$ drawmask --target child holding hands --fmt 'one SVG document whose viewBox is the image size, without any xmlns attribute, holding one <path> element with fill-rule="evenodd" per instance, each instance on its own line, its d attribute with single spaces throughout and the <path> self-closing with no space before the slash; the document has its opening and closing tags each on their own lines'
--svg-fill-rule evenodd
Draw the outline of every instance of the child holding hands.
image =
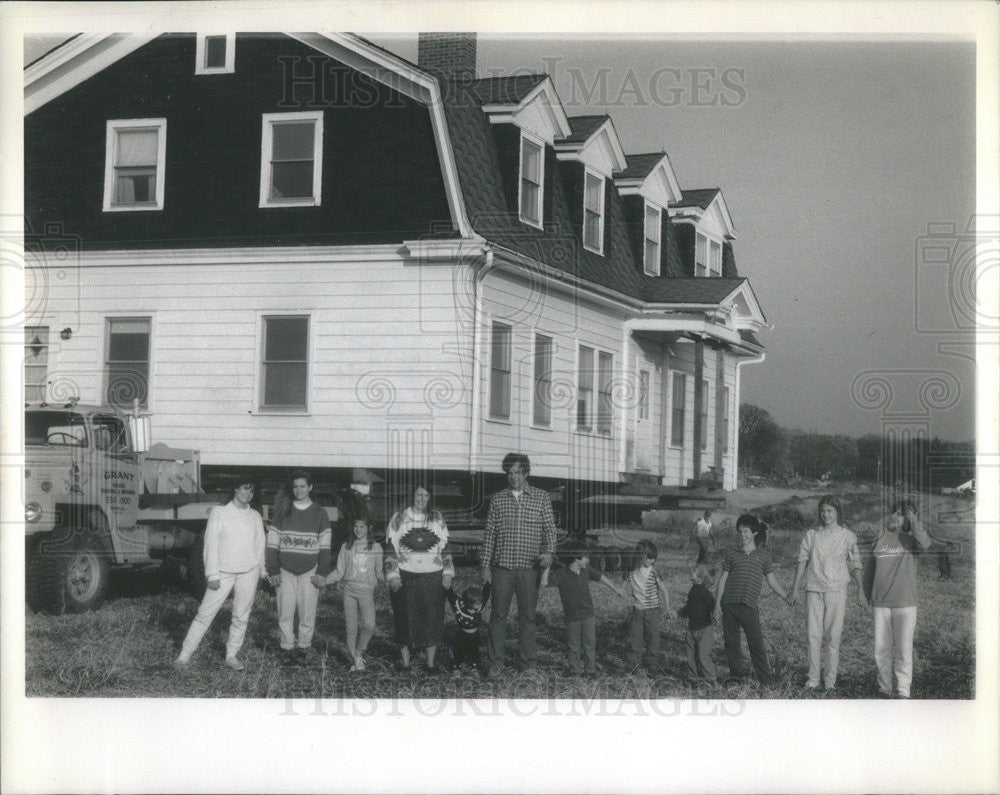
<svg viewBox="0 0 1000 795">
<path fill-rule="evenodd" d="M 712 624 L 715 601 L 714 595 L 710 589 L 715 576 L 715 569 L 705 564 L 697 564 L 692 572 L 692 586 L 688 594 L 686 604 L 677 612 L 677 616 L 688 618 L 688 630 L 686 636 L 686 647 L 689 678 L 692 681 L 704 680 L 712 685 L 717 683 L 714 665 L 711 657 L 714 635 Z"/>
<path fill-rule="evenodd" d="M 367 667 L 363 656 L 375 631 L 375 614 L 374 593 L 377 582 L 384 582 L 382 547 L 371 537 L 369 520 L 360 517 L 353 523 L 353 537 L 346 542 L 339 555 L 336 568 L 325 580 L 325 585 L 343 581 L 343 600 L 348 652 L 354 662 L 350 671 L 362 671 Z"/>
<path fill-rule="evenodd" d="M 630 610 L 629 648 L 626 659 L 630 669 L 635 669 L 645 660 L 648 668 L 652 670 L 659 666 L 659 649 L 660 623 L 664 614 L 671 616 L 676 615 L 670 609 L 668 593 L 654 564 L 658 553 L 654 543 L 644 539 L 637 544 L 635 555 L 638 564 L 625 578 Z"/>
<path fill-rule="evenodd" d="M 566 623 L 568 646 L 568 662 L 571 673 L 576 674 L 596 675 L 596 621 L 589 584 L 591 580 L 600 582 L 621 596 L 623 592 L 597 570 L 590 567 L 588 549 L 583 543 L 572 541 L 563 548 L 563 558 L 569 561 L 567 566 L 554 570 L 550 566 L 543 569 L 540 586 L 554 585 L 558 588 L 563 606 Z"/>
</svg>

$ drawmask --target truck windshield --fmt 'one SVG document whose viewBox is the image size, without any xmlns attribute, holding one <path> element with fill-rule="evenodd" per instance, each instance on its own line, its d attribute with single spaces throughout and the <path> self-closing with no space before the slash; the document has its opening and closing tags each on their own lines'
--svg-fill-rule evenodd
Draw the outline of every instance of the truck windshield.
<svg viewBox="0 0 1000 795">
<path fill-rule="evenodd" d="M 50 445 L 80 447 L 87 446 L 85 422 L 83 416 L 77 413 L 68 411 L 32 411 L 25 414 L 25 440 L 27 445 Z"/>
</svg>

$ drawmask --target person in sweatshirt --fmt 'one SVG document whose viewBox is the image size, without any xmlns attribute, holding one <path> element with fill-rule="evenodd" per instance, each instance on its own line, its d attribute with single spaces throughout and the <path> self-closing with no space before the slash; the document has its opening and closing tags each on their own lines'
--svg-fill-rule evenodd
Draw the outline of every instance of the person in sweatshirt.
<svg viewBox="0 0 1000 795">
<path fill-rule="evenodd" d="M 384 582 L 382 547 L 372 538 L 370 522 L 366 517 L 353 520 L 353 537 L 345 543 L 338 556 L 336 569 L 326 578 L 326 584 L 343 583 L 343 602 L 346 630 L 346 643 L 353 662 L 350 671 L 363 671 L 366 667 L 364 654 L 375 631 L 375 611 L 374 592 L 378 582 Z"/>
<path fill-rule="evenodd" d="M 259 579 L 265 575 L 264 559 L 265 539 L 261 515 L 250 506 L 254 493 L 254 484 L 245 481 L 234 488 L 231 499 L 224 505 L 213 507 L 209 515 L 204 540 L 204 558 L 207 586 L 201 605 L 187 633 L 175 663 L 179 668 L 188 665 L 201 640 L 230 592 L 234 593 L 232 615 L 226 650 L 225 664 L 235 670 L 243 670 L 245 666 L 237 656 L 243 642 Z"/>
<path fill-rule="evenodd" d="M 266 564 L 270 583 L 277 588 L 277 599 L 280 646 L 290 662 L 296 661 L 303 652 L 311 648 L 320 587 L 324 585 L 331 568 L 331 529 L 327 511 L 311 500 L 312 485 L 307 471 L 295 470 L 290 477 L 292 501 L 281 515 L 275 515 L 267 533 Z M 298 613 L 298 636 L 296 640 L 294 623 Z"/>
<path fill-rule="evenodd" d="M 713 616 L 715 597 L 710 589 L 715 577 L 715 569 L 705 564 L 697 564 L 692 572 L 692 586 L 688 594 L 686 604 L 676 613 L 680 617 L 686 617 L 688 621 L 688 628 L 686 636 L 686 649 L 689 679 L 693 681 L 703 680 L 711 684 L 717 684 L 715 669 L 711 656 L 714 641 Z"/>
<path fill-rule="evenodd" d="M 912 657 L 913 639 L 917 616 L 916 556 L 929 547 L 931 541 L 918 519 L 914 504 L 907 499 L 894 504 L 885 527 L 874 542 L 864 577 L 865 594 L 874 611 L 874 653 L 877 669 L 877 680 L 880 697 L 892 697 L 893 673 L 896 680 L 896 693 L 901 698 L 910 698 L 913 666 Z"/>
<path fill-rule="evenodd" d="M 453 640 L 452 659 L 454 667 L 470 664 L 478 668 L 481 663 L 481 638 L 482 614 L 491 592 L 491 587 L 488 583 L 481 587 L 477 586 L 467 587 L 459 597 L 452 586 L 445 593 L 455 615 L 457 629 Z"/>
<path fill-rule="evenodd" d="M 791 605 L 797 604 L 801 584 L 804 579 L 807 603 L 808 671 L 806 690 L 814 690 L 820 686 L 822 661 L 823 684 L 828 691 L 835 688 L 838 669 L 840 644 L 846 609 L 848 583 L 852 577 L 857 583 L 857 600 L 859 605 L 865 605 L 862 582 L 862 565 L 855 534 L 841 525 L 841 505 L 835 497 L 825 496 L 819 500 L 818 509 L 819 526 L 807 531 L 801 541 L 797 569 L 788 600 Z M 826 648 L 825 662 L 820 658 L 824 644 Z"/>
</svg>

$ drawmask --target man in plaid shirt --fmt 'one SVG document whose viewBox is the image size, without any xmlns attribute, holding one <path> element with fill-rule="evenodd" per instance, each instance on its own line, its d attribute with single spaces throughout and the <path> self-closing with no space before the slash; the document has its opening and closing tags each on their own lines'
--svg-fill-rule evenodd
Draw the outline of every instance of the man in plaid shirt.
<svg viewBox="0 0 1000 795">
<path fill-rule="evenodd" d="M 550 497 L 543 490 L 527 485 L 530 463 L 526 454 L 510 453 L 502 461 L 502 468 L 507 475 L 509 487 L 496 494 L 491 501 L 481 556 L 483 583 L 492 583 L 492 602 L 487 645 L 491 676 L 497 676 L 503 663 L 507 617 L 512 597 L 516 594 L 519 629 L 519 662 L 525 671 L 533 666 L 535 654 L 535 614 L 538 592 L 538 569 L 551 566 L 556 540 L 556 529 Z"/>
</svg>

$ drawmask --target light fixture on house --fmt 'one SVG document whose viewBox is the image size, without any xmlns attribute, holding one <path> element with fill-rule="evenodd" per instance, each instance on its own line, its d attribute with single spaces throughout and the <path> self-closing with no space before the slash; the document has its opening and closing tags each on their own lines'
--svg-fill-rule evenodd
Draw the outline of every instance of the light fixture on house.
<svg viewBox="0 0 1000 795">
<path fill-rule="evenodd" d="M 60 331 L 60 338 L 65 341 L 70 339 L 72 335 L 72 330 L 69 326 Z"/>
</svg>

